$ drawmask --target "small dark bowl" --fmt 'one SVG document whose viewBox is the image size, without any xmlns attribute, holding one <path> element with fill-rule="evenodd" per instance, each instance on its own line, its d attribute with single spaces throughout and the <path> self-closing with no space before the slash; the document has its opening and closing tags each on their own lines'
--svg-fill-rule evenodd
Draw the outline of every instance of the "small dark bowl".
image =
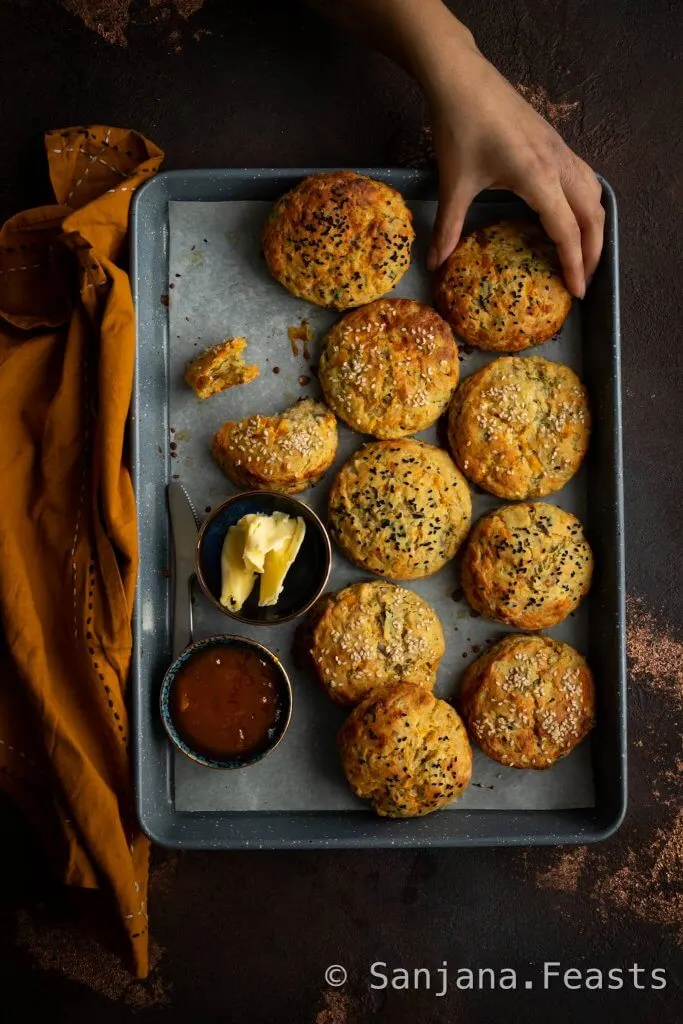
<svg viewBox="0 0 683 1024">
<path fill-rule="evenodd" d="M 305 613 L 316 601 L 326 585 L 331 566 L 331 544 L 326 529 L 316 514 L 304 503 L 292 497 L 273 492 L 249 491 L 231 498 L 216 508 L 207 518 L 199 531 L 196 558 L 196 575 L 204 594 L 223 613 L 243 623 L 272 625 L 287 622 Z M 306 526 L 305 536 L 297 557 L 286 575 L 283 590 L 276 606 L 262 608 L 258 607 L 259 579 L 240 612 L 232 612 L 220 604 L 221 584 L 221 552 L 228 529 L 239 521 L 244 515 L 252 513 L 271 514 L 276 511 L 304 519 Z"/>
<path fill-rule="evenodd" d="M 287 673 L 277 657 L 264 646 L 253 640 L 239 636 L 226 634 L 209 637 L 195 642 L 186 648 L 167 670 L 161 687 L 160 700 L 161 719 L 170 740 L 187 757 L 205 767 L 226 770 L 243 768 L 258 762 L 278 746 L 288 727 L 292 712 L 292 689 Z M 220 647 L 238 645 L 254 650 L 275 669 L 280 709 L 275 729 L 267 744 L 256 750 L 230 760 L 222 760 L 211 758 L 193 749 L 183 738 L 174 725 L 170 704 L 172 688 L 180 670 L 196 652 L 210 646 Z"/>
</svg>

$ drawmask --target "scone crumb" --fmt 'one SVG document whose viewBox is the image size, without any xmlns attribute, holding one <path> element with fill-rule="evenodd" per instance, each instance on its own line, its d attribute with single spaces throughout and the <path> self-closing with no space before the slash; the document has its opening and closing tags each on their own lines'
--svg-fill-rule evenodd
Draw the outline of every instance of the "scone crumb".
<svg viewBox="0 0 683 1024">
<path fill-rule="evenodd" d="M 287 328 L 287 332 L 293 355 L 298 357 L 299 353 L 298 342 L 303 342 L 303 354 L 305 359 L 310 359 L 310 354 L 309 345 L 313 338 L 313 334 L 310 326 L 308 320 L 303 318 L 298 326 L 294 325 Z"/>
</svg>

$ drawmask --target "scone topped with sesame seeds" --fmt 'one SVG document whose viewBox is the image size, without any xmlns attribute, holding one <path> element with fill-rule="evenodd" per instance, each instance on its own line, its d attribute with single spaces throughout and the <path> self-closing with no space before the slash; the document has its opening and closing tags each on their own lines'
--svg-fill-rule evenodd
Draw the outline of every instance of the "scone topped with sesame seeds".
<svg viewBox="0 0 683 1024">
<path fill-rule="evenodd" d="M 331 536 L 350 560 L 367 570 L 391 579 L 402 580 L 422 578 L 437 572 L 454 556 L 467 534 L 471 520 L 471 499 L 466 482 L 446 452 L 434 446 L 411 439 L 398 441 L 381 441 L 368 443 L 354 453 L 337 474 L 330 491 L 328 524 Z"/>
<path fill-rule="evenodd" d="M 540 226 L 534 223 L 502 221 L 473 231 L 463 236 L 436 276 L 434 294 L 437 308 L 461 338 L 471 345 L 485 350 L 513 352 L 547 341 L 560 329 L 571 308 L 571 296 L 564 283 L 557 251 Z"/>
<path fill-rule="evenodd" d="M 479 486 L 501 498 L 520 499 L 546 496 L 562 488 L 576 473 L 587 451 L 591 422 L 586 389 L 572 370 L 562 364 L 530 356 L 523 358 L 499 358 L 480 369 L 462 382 L 456 391 L 449 410 L 448 430 L 449 444 L 456 463 L 467 477 Z"/>
<path fill-rule="evenodd" d="M 331 698 L 340 704 L 354 705 L 376 690 L 399 678 L 430 689 L 434 686 L 438 665 L 445 651 L 443 631 L 438 617 L 430 605 L 415 592 L 385 581 L 375 580 L 355 583 L 326 598 L 315 613 L 310 638 L 310 655 L 321 685 Z"/>
<path fill-rule="evenodd" d="M 470 781 L 472 766 L 472 754 L 466 731 L 458 714 L 450 705 L 424 688 L 401 680 L 376 692 L 355 708 L 340 730 L 338 739 L 343 769 L 350 786 L 358 797 L 370 800 L 377 815 L 393 818 L 406 818 L 425 815 L 444 807 L 460 796 Z"/>
<path fill-rule="evenodd" d="M 236 484 L 259 490 L 272 490 L 288 494 L 296 494 L 315 484 L 334 461 L 337 448 L 337 425 L 335 417 L 323 403 L 310 399 L 301 399 L 281 414 L 274 416 L 255 415 L 240 421 L 227 421 L 215 434 L 212 444 L 212 454 L 226 475 Z"/>
<path fill-rule="evenodd" d="M 324 340 L 319 365 L 319 378 L 327 403 L 339 417 L 355 430 L 383 439 L 398 438 L 418 432 L 433 424 L 446 409 L 459 377 L 458 350 L 450 327 L 432 308 L 410 299 L 391 298 L 378 300 L 348 313 L 335 324 Z"/>
<path fill-rule="evenodd" d="M 496 644 L 466 669 L 461 688 L 460 705 L 470 736 L 490 758 L 510 767 L 544 769 L 572 751 L 595 725 L 595 694 L 592 674 L 584 658 L 568 644 L 543 636 L 510 635 Z"/>
<path fill-rule="evenodd" d="M 414 234 L 412 216 L 400 194 L 389 186 L 350 171 L 336 171 L 314 175 L 306 179 L 277 201 L 265 225 L 263 240 L 264 254 L 270 273 L 294 295 L 320 306 L 341 310 L 366 304 L 390 291 L 409 267 Z"/>
<path fill-rule="evenodd" d="M 541 502 L 507 505 L 490 512 L 476 523 L 467 540 L 461 568 L 461 583 L 466 597 L 472 607 L 486 617 L 521 629 L 538 630 L 551 627 L 565 619 L 579 604 L 590 588 L 593 566 L 593 556 L 579 520 L 569 513 L 555 506 Z"/>
</svg>

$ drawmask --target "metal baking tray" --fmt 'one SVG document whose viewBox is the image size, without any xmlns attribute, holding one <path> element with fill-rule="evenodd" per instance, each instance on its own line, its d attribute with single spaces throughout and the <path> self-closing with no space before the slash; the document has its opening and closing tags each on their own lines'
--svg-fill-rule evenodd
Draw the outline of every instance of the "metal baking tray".
<svg viewBox="0 0 683 1024">
<path fill-rule="evenodd" d="M 424 847 L 582 843 L 606 838 L 620 826 L 627 806 L 624 569 L 617 215 L 613 190 L 603 181 L 603 201 L 606 211 L 605 249 L 587 298 L 578 308 L 580 349 L 574 362 L 590 393 L 595 424 L 588 459 L 577 479 L 580 495 L 571 497 L 583 520 L 595 554 L 597 569 L 593 588 L 577 623 L 551 634 L 575 643 L 588 657 L 597 679 L 598 725 L 587 742 L 592 766 L 594 806 L 568 809 L 487 809 L 485 798 L 477 809 L 465 806 L 409 821 L 382 821 L 366 809 L 248 809 L 208 809 L 212 801 L 200 800 L 196 809 L 177 798 L 178 764 L 158 718 L 158 692 L 170 658 L 170 537 L 165 488 L 179 464 L 171 447 L 169 408 L 174 386 L 168 309 L 164 299 L 169 289 L 169 203 L 272 201 L 316 169 L 244 170 L 163 172 L 144 186 L 134 200 L 131 235 L 131 272 L 136 309 L 137 353 L 131 424 L 133 471 L 138 507 L 140 562 L 135 612 L 132 681 L 135 785 L 138 817 L 147 835 L 164 846 L 195 848 L 279 848 Z M 409 202 L 435 201 L 438 183 L 432 173 L 374 168 L 359 171 L 395 186 Z M 490 216 L 529 215 L 523 203 L 509 193 L 491 191 L 478 196 L 469 214 L 473 223 Z M 531 351 L 566 361 L 562 348 L 553 353 L 554 341 Z M 239 625 L 223 617 L 214 631 L 240 632 Z M 492 499 L 475 498 L 475 518 Z M 464 363 L 463 376 L 480 365 Z M 311 683 L 300 680 L 301 695 Z M 473 659 L 473 647 L 462 656 Z M 236 490 L 226 483 L 226 495 Z M 479 636 L 473 623 L 468 631 Z"/>
</svg>

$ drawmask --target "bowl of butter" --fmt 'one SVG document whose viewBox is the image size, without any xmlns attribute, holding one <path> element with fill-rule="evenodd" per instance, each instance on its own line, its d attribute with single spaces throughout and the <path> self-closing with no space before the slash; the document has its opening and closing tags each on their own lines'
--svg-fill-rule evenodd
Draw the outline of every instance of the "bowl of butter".
<svg viewBox="0 0 683 1024">
<path fill-rule="evenodd" d="M 289 621 L 307 612 L 324 590 L 331 569 L 331 544 L 325 527 L 317 515 L 304 503 L 290 496 L 264 491 L 250 491 L 232 497 L 211 512 L 199 531 L 196 555 L 196 576 L 205 595 L 221 612 L 241 622 L 272 625 Z"/>
</svg>

